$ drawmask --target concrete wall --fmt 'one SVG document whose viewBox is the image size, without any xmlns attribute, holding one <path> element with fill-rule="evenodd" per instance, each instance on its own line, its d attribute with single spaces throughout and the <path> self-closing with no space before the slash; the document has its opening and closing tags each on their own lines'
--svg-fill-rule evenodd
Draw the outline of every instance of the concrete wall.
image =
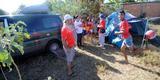
<svg viewBox="0 0 160 80">
<path fill-rule="evenodd" d="M 149 2 L 147 3 L 129 3 L 123 4 L 123 8 L 128 11 L 132 14 L 138 17 L 141 13 L 146 13 L 146 16 L 149 17 L 160 17 L 160 2 Z"/>
</svg>

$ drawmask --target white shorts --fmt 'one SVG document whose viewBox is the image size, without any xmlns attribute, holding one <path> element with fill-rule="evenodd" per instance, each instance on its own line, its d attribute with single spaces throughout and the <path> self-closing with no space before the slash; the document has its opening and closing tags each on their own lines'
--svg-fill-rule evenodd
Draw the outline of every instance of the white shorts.
<svg viewBox="0 0 160 80">
<path fill-rule="evenodd" d="M 130 36 L 126 39 L 124 39 L 121 47 L 124 46 L 125 46 L 129 48 L 133 46 L 133 41 L 132 36 Z"/>
</svg>

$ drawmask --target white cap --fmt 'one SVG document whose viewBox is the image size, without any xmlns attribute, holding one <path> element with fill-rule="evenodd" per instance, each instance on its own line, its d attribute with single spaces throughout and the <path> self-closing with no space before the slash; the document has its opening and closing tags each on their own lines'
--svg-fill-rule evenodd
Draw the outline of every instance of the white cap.
<svg viewBox="0 0 160 80">
<path fill-rule="evenodd" d="M 68 14 L 67 13 L 64 17 L 64 22 L 67 20 L 72 19 L 74 18 L 70 15 Z"/>
</svg>

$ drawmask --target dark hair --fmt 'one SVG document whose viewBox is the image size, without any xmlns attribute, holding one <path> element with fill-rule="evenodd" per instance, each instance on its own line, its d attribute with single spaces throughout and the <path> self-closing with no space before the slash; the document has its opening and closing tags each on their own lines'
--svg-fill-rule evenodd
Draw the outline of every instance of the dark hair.
<svg viewBox="0 0 160 80">
<path fill-rule="evenodd" d="M 105 15 L 104 14 L 100 14 L 99 16 L 100 18 L 105 19 Z"/>
<path fill-rule="evenodd" d="M 118 13 L 123 14 L 125 15 L 125 12 L 126 11 L 122 10 Z"/>
<path fill-rule="evenodd" d="M 74 16 L 73 15 L 73 19 L 76 19 L 78 17 Z"/>
<path fill-rule="evenodd" d="M 77 16 L 74 16 L 74 19 L 77 19 L 79 15 L 75 15 Z"/>
</svg>

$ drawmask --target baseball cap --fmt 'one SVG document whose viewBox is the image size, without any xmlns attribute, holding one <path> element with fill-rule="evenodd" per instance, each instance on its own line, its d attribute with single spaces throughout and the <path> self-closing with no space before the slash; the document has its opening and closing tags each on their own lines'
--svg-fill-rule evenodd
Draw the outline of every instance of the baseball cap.
<svg viewBox="0 0 160 80">
<path fill-rule="evenodd" d="M 70 15 L 68 14 L 67 13 L 64 17 L 64 22 L 67 20 L 72 19 L 74 18 Z"/>
</svg>

